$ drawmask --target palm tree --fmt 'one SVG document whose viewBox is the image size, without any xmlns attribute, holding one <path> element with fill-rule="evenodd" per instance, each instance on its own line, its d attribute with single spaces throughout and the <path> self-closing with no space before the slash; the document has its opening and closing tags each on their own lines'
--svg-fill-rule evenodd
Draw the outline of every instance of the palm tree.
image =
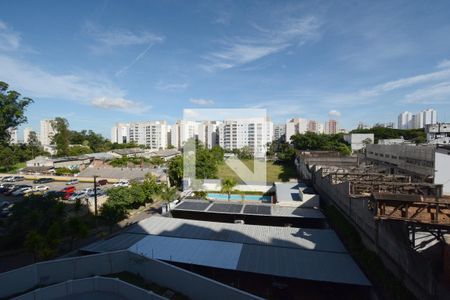
<svg viewBox="0 0 450 300">
<path fill-rule="evenodd" d="M 236 185 L 237 183 L 235 179 L 231 178 L 225 178 L 222 183 L 222 187 L 221 191 L 228 194 L 228 201 L 230 201 L 231 193 Z"/>
</svg>

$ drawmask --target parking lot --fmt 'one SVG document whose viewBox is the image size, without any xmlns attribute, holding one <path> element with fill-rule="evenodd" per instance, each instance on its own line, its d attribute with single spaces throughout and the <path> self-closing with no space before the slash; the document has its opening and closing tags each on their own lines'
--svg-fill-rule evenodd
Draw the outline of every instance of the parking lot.
<svg viewBox="0 0 450 300">
<path fill-rule="evenodd" d="M 43 186 L 48 186 L 50 191 L 60 191 L 66 187 L 71 185 L 66 185 L 66 182 L 58 181 L 51 182 L 47 183 L 35 183 L 31 180 L 23 180 L 18 182 L 0 182 L 0 184 L 4 184 L 25 185 L 29 185 L 34 187 L 39 185 L 40 186 L 45 185 Z M 11 203 L 15 203 L 22 200 L 24 198 L 21 196 L 15 196 L 9 195 L 7 196 L 1 193 L 0 194 L 0 201 L 7 201 Z M 72 185 L 76 187 L 76 191 L 94 187 L 94 183 L 87 183 L 79 182 L 79 183 Z M 97 186 L 105 191 L 111 187 L 112 187 L 112 184 L 108 184 L 103 186 Z"/>
</svg>

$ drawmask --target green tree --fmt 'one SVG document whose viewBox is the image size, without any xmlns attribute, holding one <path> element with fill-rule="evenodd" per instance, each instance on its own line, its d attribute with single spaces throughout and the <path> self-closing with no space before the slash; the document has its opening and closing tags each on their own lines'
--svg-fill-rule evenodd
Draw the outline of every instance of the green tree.
<svg viewBox="0 0 450 300">
<path fill-rule="evenodd" d="M 30 150 L 31 154 L 31 158 L 34 158 L 39 155 L 43 153 L 44 151 L 40 142 L 35 131 L 31 131 L 29 134 L 28 141 L 27 146 L 28 144 L 28 149 Z"/>
<path fill-rule="evenodd" d="M 231 194 L 233 190 L 237 183 L 234 178 L 227 178 L 222 181 L 222 187 L 221 192 L 228 194 L 228 201 L 230 201 Z"/>
<path fill-rule="evenodd" d="M 171 185 L 175 185 L 176 186 L 181 187 L 182 183 L 183 175 L 183 156 L 177 156 L 169 161 L 168 166 L 168 172 L 169 178 Z"/>
<path fill-rule="evenodd" d="M 163 201 L 171 202 L 177 198 L 177 189 L 173 187 L 163 186 L 163 187 L 160 192 L 156 195 L 156 199 Z"/>
<path fill-rule="evenodd" d="M 75 240 L 82 238 L 87 236 L 88 232 L 88 228 L 85 222 L 83 222 L 80 218 L 76 217 L 71 217 L 67 222 L 67 233 L 70 239 L 70 249 L 73 249 L 73 247 Z"/>
<path fill-rule="evenodd" d="M 114 205 L 110 203 L 105 203 L 100 209 L 100 215 L 101 217 L 108 226 L 109 228 L 109 232 L 112 233 L 113 227 L 116 224 L 127 217 L 128 214 L 125 208 L 119 205 Z"/>
<path fill-rule="evenodd" d="M 67 120 L 65 118 L 57 117 L 52 122 L 52 126 L 54 131 L 56 132 L 53 138 L 52 143 L 56 145 L 57 155 L 58 156 L 68 156 L 70 155 L 69 151 L 70 137 L 69 124 Z"/>
<path fill-rule="evenodd" d="M 158 156 L 151 158 L 149 162 L 154 166 L 159 166 L 164 165 L 165 162 L 164 159 Z"/>
<path fill-rule="evenodd" d="M 25 111 L 28 105 L 34 101 L 32 99 L 25 97 L 21 98 L 20 93 L 8 89 L 8 84 L 4 82 L 0 81 L 0 145 L 7 145 L 10 140 L 10 134 L 9 130 L 12 128 L 15 128 L 27 121 L 27 119 L 25 115 Z"/>
<path fill-rule="evenodd" d="M 145 194 L 145 202 L 152 202 L 154 197 L 159 193 L 161 192 L 161 188 L 162 186 L 157 182 L 157 178 L 153 175 L 151 174 L 147 174 L 142 184 L 142 188 Z"/>
<path fill-rule="evenodd" d="M 208 193 L 205 191 L 195 191 L 195 194 L 196 198 L 203 200 L 206 200 L 207 198 Z"/>
<path fill-rule="evenodd" d="M 8 146 L 4 146 L 0 145 L 0 168 L 2 168 L 6 169 L 7 172 L 14 166 L 17 161 L 16 156 L 12 149 Z"/>
<path fill-rule="evenodd" d="M 42 235 L 35 230 L 32 230 L 26 235 L 24 245 L 27 250 L 33 254 L 33 258 L 34 262 L 36 262 L 40 252 L 45 243 L 45 241 Z"/>
</svg>

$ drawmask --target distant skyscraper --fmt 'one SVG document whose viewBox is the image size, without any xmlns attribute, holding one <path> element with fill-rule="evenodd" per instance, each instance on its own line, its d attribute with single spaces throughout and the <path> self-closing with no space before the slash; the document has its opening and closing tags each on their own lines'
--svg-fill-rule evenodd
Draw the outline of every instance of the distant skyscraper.
<svg viewBox="0 0 450 300">
<path fill-rule="evenodd" d="M 286 129 L 286 124 L 274 124 L 273 127 L 274 130 L 273 137 L 274 140 L 280 140 L 281 138 L 285 139 Z"/>
<path fill-rule="evenodd" d="M 332 119 L 325 122 L 324 134 L 335 134 L 337 133 L 339 129 L 338 128 L 338 122 L 336 120 L 332 120 Z"/>
<path fill-rule="evenodd" d="M 187 141 L 191 138 L 198 138 L 200 125 L 202 123 L 193 121 L 179 120 L 177 123 L 171 126 L 171 130 L 170 137 L 171 137 L 170 144 L 171 145 L 178 149 L 181 149 Z"/>
<path fill-rule="evenodd" d="M 432 109 L 427 109 L 423 111 L 422 110 L 423 120 L 423 127 L 425 127 L 427 125 L 432 125 L 437 123 L 437 114 L 436 110 Z"/>
<path fill-rule="evenodd" d="M 9 129 L 8 129 L 10 136 L 10 144 L 18 144 L 18 130 L 15 128 L 11 128 Z"/>
<path fill-rule="evenodd" d="M 401 113 L 400 113 L 398 117 L 398 129 L 409 129 L 414 127 L 413 120 L 412 121 L 413 115 L 411 112 L 406 111 Z"/>
<path fill-rule="evenodd" d="M 116 125 L 112 127 L 111 132 L 111 142 L 121 144 L 130 142 L 129 141 L 129 132 L 130 124 L 128 123 L 117 123 Z"/>
<path fill-rule="evenodd" d="M 129 142 L 134 142 L 139 145 L 143 145 L 151 149 L 166 149 L 168 144 L 167 141 L 167 125 L 166 121 L 146 121 L 144 122 L 137 122 L 129 124 Z"/>
<path fill-rule="evenodd" d="M 295 118 L 288 120 L 286 124 L 286 141 L 290 142 L 291 137 L 296 134 L 302 134 L 306 133 L 307 130 L 308 132 L 308 121 L 307 119 L 299 118 Z"/>
<path fill-rule="evenodd" d="M 40 136 L 39 134 L 41 144 L 45 146 L 48 145 L 50 145 L 52 142 L 53 137 L 56 133 L 57 132 L 53 129 L 52 122 L 55 120 L 42 120 L 40 123 Z"/>
<path fill-rule="evenodd" d="M 26 144 L 30 143 L 29 142 L 30 133 L 32 132 L 32 128 L 28 127 L 24 128 L 23 134 L 24 138 L 24 143 Z"/>
</svg>

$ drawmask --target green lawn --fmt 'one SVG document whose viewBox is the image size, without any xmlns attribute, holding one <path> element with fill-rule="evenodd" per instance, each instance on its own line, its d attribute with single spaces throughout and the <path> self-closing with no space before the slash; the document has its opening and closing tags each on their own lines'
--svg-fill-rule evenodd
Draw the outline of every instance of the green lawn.
<svg viewBox="0 0 450 300">
<path fill-rule="evenodd" d="M 8 170 L 2 166 L 0 166 L 0 173 L 15 173 L 20 169 L 26 167 L 26 163 L 25 162 L 22 162 L 18 163 L 13 166 Z"/>
<path fill-rule="evenodd" d="M 297 178 L 297 175 L 294 163 L 290 163 L 280 164 L 269 161 L 266 164 L 266 173 L 268 185 L 276 181 L 287 181 L 291 178 Z M 233 178 L 239 183 L 243 183 L 240 179 L 233 171 L 230 167 L 224 163 L 219 166 L 218 175 L 220 179 L 229 178 Z M 247 167 L 251 170 L 253 170 L 253 160 L 242 160 Z"/>
</svg>

